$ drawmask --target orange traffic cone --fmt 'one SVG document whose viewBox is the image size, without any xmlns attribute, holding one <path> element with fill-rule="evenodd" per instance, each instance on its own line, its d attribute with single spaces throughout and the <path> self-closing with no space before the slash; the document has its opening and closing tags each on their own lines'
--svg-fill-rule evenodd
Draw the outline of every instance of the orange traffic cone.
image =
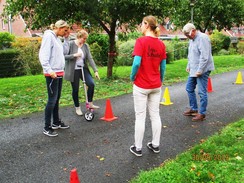
<svg viewBox="0 0 244 183">
<path fill-rule="evenodd" d="M 80 183 L 78 176 L 77 171 L 78 170 L 75 169 L 71 170 L 70 177 L 70 183 Z"/>
<path fill-rule="evenodd" d="M 207 88 L 207 92 L 210 92 L 208 93 L 213 92 L 211 79 L 209 76 L 208 81 Z"/>
<path fill-rule="evenodd" d="M 112 107 L 111 106 L 110 99 L 107 99 L 106 102 L 106 106 L 105 113 L 104 117 L 100 118 L 100 119 L 110 122 L 118 118 L 119 117 L 115 117 L 113 114 Z"/>
<path fill-rule="evenodd" d="M 168 89 L 168 87 L 166 87 L 165 90 L 163 97 L 164 101 L 163 101 L 159 103 L 165 105 L 169 105 L 173 104 L 170 99 L 170 95 Z"/>
<path fill-rule="evenodd" d="M 240 71 L 239 71 L 237 76 L 235 84 L 243 84 L 242 77 L 242 75 Z"/>
</svg>

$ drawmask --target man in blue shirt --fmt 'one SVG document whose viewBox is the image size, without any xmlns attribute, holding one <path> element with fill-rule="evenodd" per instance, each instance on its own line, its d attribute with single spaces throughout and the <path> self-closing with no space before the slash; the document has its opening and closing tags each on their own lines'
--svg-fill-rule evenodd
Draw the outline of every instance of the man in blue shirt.
<svg viewBox="0 0 244 183">
<path fill-rule="evenodd" d="M 187 72 L 189 72 L 189 76 L 186 85 L 186 89 L 189 99 L 190 109 L 182 113 L 186 116 L 194 116 L 191 121 L 202 121 L 205 119 L 208 100 L 207 90 L 208 78 L 212 70 L 214 70 L 214 64 L 213 60 L 212 53 L 211 43 L 208 35 L 196 30 L 195 26 L 191 23 L 187 23 L 183 28 L 183 34 L 190 39 L 189 43 L 188 52 L 188 63 L 186 69 Z M 200 98 L 200 105 L 198 110 L 197 100 L 195 90 L 197 84 L 198 88 L 198 94 Z"/>
</svg>

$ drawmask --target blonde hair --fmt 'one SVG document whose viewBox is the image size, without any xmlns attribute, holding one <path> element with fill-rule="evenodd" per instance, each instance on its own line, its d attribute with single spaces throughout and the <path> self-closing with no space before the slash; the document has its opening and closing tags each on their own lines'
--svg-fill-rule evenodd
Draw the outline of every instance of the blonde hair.
<svg viewBox="0 0 244 183">
<path fill-rule="evenodd" d="M 69 27 L 68 23 L 66 21 L 62 20 L 58 20 L 55 24 L 51 24 L 50 27 L 50 29 L 54 30 L 55 29 L 65 27 Z"/>
<path fill-rule="evenodd" d="M 88 36 L 88 32 L 86 30 L 82 29 L 83 30 L 79 30 L 77 33 L 76 37 L 79 39 L 79 38 L 83 38 L 84 36 Z"/>
<path fill-rule="evenodd" d="M 160 35 L 160 29 L 159 29 L 157 21 L 155 16 L 150 15 L 143 18 L 144 23 L 145 22 L 148 23 L 148 24 L 150 28 L 158 38 Z"/>
</svg>

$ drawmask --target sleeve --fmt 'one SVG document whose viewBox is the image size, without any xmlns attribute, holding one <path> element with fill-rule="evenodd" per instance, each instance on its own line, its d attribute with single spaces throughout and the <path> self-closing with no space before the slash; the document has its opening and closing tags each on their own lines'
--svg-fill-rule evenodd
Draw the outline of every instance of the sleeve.
<svg viewBox="0 0 244 183">
<path fill-rule="evenodd" d="M 67 55 L 69 52 L 69 46 L 70 48 L 69 42 L 69 38 L 65 38 L 64 40 L 63 47 L 64 55 Z"/>
<path fill-rule="evenodd" d="M 211 47 L 210 40 L 209 41 L 208 37 L 202 37 L 199 43 L 200 58 L 198 59 L 200 59 L 199 62 L 199 66 L 197 72 L 198 72 L 202 73 L 205 68 L 207 65 L 208 60 Z"/>
<path fill-rule="evenodd" d="M 39 53 L 39 59 L 43 69 L 44 73 L 49 73 L 53 72 L 50 65 L 50 61 L 53 47 L 52 40 L 52 34 L 48 34 L 48 33 L 44 36 L 43 37 L 41 47 Z"/>
<path fill-rule="evenodd" d="M 135 56 L 133 61 L 132 70 L 130 76 L 130 80 L 133 81 L 134 81 L 139 68 L 141 63 L 141 56 Z"/>
<path fill-rule="evenodd" d="M 161 78 L 161 82 L 165 81 L 164 80 L 164 76 L 166 68 L 166 59 L 165 59 L 161 61 L 160 66 L 160 72 L 161 76 L 160 74 Z"/>
<path fill-rule="evenodd" d="M 68 43 L 66 39 L 66 43 L 65 41 L 63 46 L 64 50 L 64 54 L 65 60 L 69 61 L 70 60 L 75 58 L 73 54 L 72 52 L 71 54 L 72 49 L 70 48 L 73 48 L 73 44 L 72 41 L 68 41 Z"/>
<path fill-rule="evenodd" d="M 137 39 L 134 47 L 134 52 L 133 50 L 132 56 L 142 56 L 143 54 L 143 49 L 140 39 Z"/>
</svg>

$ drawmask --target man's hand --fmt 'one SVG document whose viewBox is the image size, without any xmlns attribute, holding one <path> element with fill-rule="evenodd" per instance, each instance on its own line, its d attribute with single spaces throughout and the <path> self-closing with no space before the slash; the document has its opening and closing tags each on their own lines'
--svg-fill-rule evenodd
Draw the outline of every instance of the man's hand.
<svg viewBox="0 0 244 183">
<path fill-rule="evenodd" d="M 199 77 L 203 74 L 200 72 L 196 72 L 196 76 Z"/>
</svg>

